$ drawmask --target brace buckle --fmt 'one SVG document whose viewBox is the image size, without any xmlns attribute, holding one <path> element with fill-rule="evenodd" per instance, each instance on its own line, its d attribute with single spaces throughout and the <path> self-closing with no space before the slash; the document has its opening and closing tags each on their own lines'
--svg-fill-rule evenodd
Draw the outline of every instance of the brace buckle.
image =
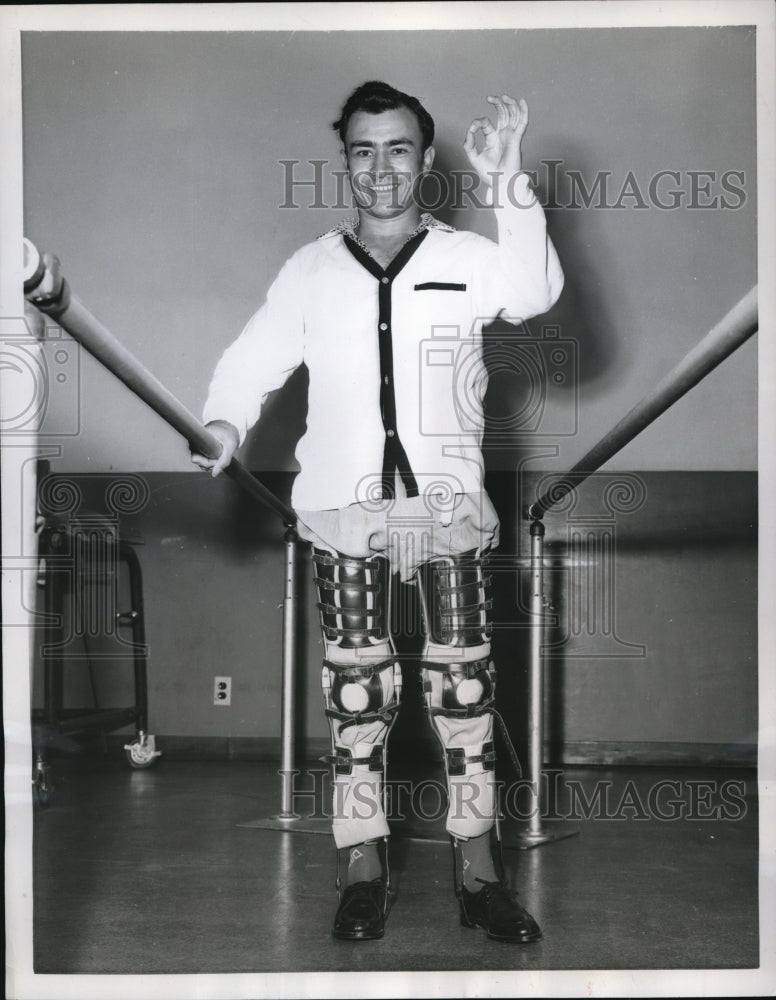
<svg viewBox="0 0 776 1000">
<path fill-rule="evenodd" d="M 325 755 L 320 761 L 332 764 L 336 775 L 352 775 L 354 765 L 368 765 L 369 772 L 383 772 L 383 746 L 378 744 L 374 746 L 368 757 L 353 757 L 350 748 L 336 747 L 334 753 Z"/>
<path fill-rule="evenodd" d="M 448 772 L 451 776 L 462 776 L 467 774 L 467 764 L 482 763 L 484 771 L 491 771 L 495 769 L 496 756 L 493 742 L 489 742 L 482 745 L 483 753 L 467 756 L 465 748 L 446 748 Z"/>
</svg>

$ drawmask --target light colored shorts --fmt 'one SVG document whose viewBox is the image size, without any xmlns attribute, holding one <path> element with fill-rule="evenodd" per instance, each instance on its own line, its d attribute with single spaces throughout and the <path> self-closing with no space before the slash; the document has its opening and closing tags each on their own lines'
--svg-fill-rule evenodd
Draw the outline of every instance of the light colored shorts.
<svg viewBox="0 0 776 1000">
<path fill-rule="evenodd" d="M 461 554 L 475 550 L 478 556 L 497 546 L 499 539 L 499 519 L 489 497 L 483 492 L 455 495 L 452 509 L 448 501 L 442 510 L 433 495 L 352 504 L 344 508 L 313 511 L 297 510 L 299 536 L 320 549 L 356 558 L 364 558 L 379 553 L 387 554 L 393 572 L 399 572 L 403 581 L 412 579 L 419 565 L 434 557 Z"/>
</svg>

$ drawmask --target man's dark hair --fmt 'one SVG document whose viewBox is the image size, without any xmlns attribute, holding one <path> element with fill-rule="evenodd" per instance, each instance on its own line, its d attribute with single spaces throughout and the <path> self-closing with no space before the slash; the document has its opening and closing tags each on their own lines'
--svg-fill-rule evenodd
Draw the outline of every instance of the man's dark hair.
<svg viewBox="0 0 776 1000">
<path fill-rule="evenodd" d="M 398 90 L 383 81 L 368 81 L 356 88 L 345 102 L 339 119 L 333 123 L 333 129 L 338 132 L 344 145 L 348 123 L 353 114 L 359 111 L 376 114 L 401 107 L 405 107 L 414 113 L 418 121 L 422 137 L 424 152 L 434 141 L 434 121 L 418 99 Z"/>
</svg>

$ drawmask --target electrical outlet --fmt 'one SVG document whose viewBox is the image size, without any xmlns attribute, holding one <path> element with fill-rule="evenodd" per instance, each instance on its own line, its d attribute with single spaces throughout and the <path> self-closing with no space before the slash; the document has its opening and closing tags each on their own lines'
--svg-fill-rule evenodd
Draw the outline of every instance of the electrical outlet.
<svg viewBox="0 0 776 1000">
<path fill-rule="evenodd" d="M 231 677 L 219 676 L 214 677 L 214 705 L 223 705 L 227 706 L 231 705 Z"/>
</svg>

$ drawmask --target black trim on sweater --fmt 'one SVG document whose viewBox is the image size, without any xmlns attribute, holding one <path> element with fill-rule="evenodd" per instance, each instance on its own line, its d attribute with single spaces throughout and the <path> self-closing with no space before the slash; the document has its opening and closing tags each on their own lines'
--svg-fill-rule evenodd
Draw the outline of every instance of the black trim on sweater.
<svg viewBox="0 0 776 1000">
<path fill-rule="evenodd" d="M 393 281 L 409 261 L 426 237 L 428 230 L 423 230 L 407 241 L 385 270 L 349 234 L 343 237 L 345 245 L 356 260 L 378 280 L 378 340 L 380 363 L 380 402 L 382 422 L 386 433 L 382 469 L 382 493 L 384 498 L 394 497 L 395 493 L 395 471 L 399 472 L 408 497 L 419 496 L 417 482 L 398 434 L 394 381 L 391 317 L 391 294 Z"/>
</svg>

